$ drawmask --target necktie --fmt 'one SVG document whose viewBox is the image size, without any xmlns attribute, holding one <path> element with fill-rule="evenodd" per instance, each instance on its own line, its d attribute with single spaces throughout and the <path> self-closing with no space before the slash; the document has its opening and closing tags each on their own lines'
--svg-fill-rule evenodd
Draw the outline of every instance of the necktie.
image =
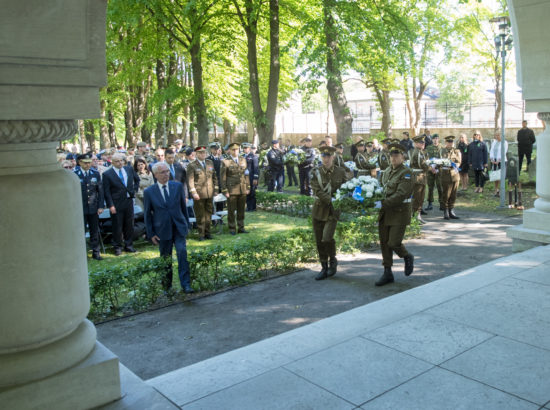
<svg viewBox="0 0 550 410">
<path fill-rule="evenodd" d="M 166 204 L 167 203 L 169 199 L 167 188 L 167 186 L 165 185 L 163 185 L 163 193 Z"/>
<path fill-rule="evenodd" d="M 235 158 L 235 161 L 238 166 L 239 163 L 238 158 Z"/>
<path fill-rule="evenodd" d="M 126 186 L 123 174 L 122 173 L 122 169 L 119 169 L 119 170 L 118 174 L 123 184 Z"/>
<path fill-rule="evenodd" d="M 203 162 L 201 163 L 203 168 L 206 169 L 205 162 Z"/>
<path fill-rule="evenodd" d="M 175 180 L 175 173 L 173 165 L 170 165 L 170 171 L 172 175 L 172 176 Z"/>
<path fill-rule="evenodd" d="M 85 178 L 88 178 L 88 171 L 86 171 L 85 174 Z"/>
</svg>

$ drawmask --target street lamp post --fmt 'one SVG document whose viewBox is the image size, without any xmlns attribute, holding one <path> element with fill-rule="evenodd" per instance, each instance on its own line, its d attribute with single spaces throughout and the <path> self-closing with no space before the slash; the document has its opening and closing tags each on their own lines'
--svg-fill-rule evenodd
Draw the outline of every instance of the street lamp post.
<svg viewBox="0 0 550 410">
<path fill-rule="evenodd" d="M 511 50 L 513 41 L 510 29 L 509 18 L 505 16 L 506 17 L 499 17 L 489 20 L 493 23 L 498 24 L 498 34 L 494 39 L 497 56 L 500 54 L 502 62 L 502 68 L 501 73 L 502 77 L 501 104 L 501 157 L 500 200 L 499 208 L 506 208 L 505 202 L 506 186 L 506 153 L 505 146 L 506 142 L 505 135 L 505 64 L 507 52 Z"/>
</svg>

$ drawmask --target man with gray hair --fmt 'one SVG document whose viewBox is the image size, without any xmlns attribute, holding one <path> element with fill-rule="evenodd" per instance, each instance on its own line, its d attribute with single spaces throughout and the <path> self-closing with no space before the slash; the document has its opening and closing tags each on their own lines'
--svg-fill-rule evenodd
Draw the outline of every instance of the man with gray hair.
<svg viewBox="0 0 550 410">
<path fill-rule="evenodd" d="M 123 153 L 116 153 L 111 157 L 112 167 L 102 174 L 104 191 L 105 202 L 110 211 L 112 224 L 112 232 L 114 252 L 117 257 L 122 254 L 122 242 L 124 237 L 124 250 L 131 253 L 136 252 L 133 246 L 134 207 L 133 200 L 136 192 L 139 187 L 139 178 L 131 166 L 124 166 L 125 156 Z"/>
</svg>

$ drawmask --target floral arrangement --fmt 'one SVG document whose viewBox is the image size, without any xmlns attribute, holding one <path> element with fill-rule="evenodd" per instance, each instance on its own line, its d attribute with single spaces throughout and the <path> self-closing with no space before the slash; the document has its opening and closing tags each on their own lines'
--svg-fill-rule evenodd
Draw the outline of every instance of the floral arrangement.
<svg viewBox="0 0 550 410">
<path fill-rule="evenodd" d="M 363 212 L 367 209 L 377 207 L 377 202 L 383 199 L 383 189 L 378 180 L 370 176 L 363 175 L 341 184 L 343 185 L 335 192 L 334 204 L 335 208 L 347 212 Z"/>
<path fill-rule="evenodd" d="M 348 169 L 352 171 L 356 171 L 357 169 L 357 167 L 354 161 L 346 161 L 344 164 Z"/>
<path fill-rule="evenodd" d="M 449 159 L 445 158 L 431 158 L 425 161 L 425 162 L 428 166 L 435 167 L 443 166 L 448 167 L 452 166 L 452 162 Z"/>
<path fill-rule="evenodd" d="M 305 161 L 306 157 L 306 156 L 305 152 L 301 149 L 299 148 L 295 148 L 284 154 L 283 159 L 284 164 L 289 165 L 297 165 Z"/>
<path fill-rule="evenodd" d="M 378 160 L 378 155 L 374 156 L 373 154 L 373 156 L 369 158 L 368 163 L 371 165 L 375 166 L 377 168 L 379 167 Z"/>
<path fill-rule="evenodd" d="M 270 149 L 265 149 L 267 150 L 262 150 L 258 153 L 259 163 L 259 167 L 262 168 L 267 166 L 268 165 L 267 154 L 269 150 Z"/>
</svg>

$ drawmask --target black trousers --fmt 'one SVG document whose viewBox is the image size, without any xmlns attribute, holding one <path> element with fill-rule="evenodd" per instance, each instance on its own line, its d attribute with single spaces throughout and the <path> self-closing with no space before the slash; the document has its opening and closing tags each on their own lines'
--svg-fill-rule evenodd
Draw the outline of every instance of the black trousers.
<svg viewBox="0 0 550 410">
<path fill-rule="evenodd" d="M 256 201 L 256 191 L 257 187 L 251 184 L 251 186 L 250 191 L 246 198 L 246 210 L 249 211 L 255 211 L 257 206 Z"/>
<path fill-rule="evenodd" d="M 299 168 L 300 191 L 300 194 L 310 196 L 312 196 L 312 190 L 310 182 L 310 172 L 312 168 L 311 167 L 307 167 L 305 168 Z"/>
<path fill-rule="evenodd" d="M 519 172 L 521 172 L 522 168 L 523 158 L 525 155 L 527 162 L 527 167 L 530 165 L 531 161 L 531 156 L 532 152 L 520 152 L 522 151 L 518 152 L 519 160 Z"/>
<path fill-rule="evenodd" d="M 271 192 L 275 191 L 275 185 L 276 187 L 277 192 L 281 192 L 283 191 L 284 179 L 284 168 L 278 169 L 273 169 L 272 167 L 271 172 L 271 176 L 268 182 L 268 186 L 267 191 Z"/>
<path fill-rule="evenodd" d="M 132 198 L 126 198 L 125 200 L 117 203 L 115 202 L 116 214 L 111 214 L 113 237 L 113 247 L 116 249 L 121 249 L 123 240 L 124 240 L 124 247 L 131 247 L 133 244 L 134 211 Z"/>
<path fill-rule="evenodd" d="M 297 185 L 298 185 L 298 180 L 295 172 L 295 168 L 294 165 L 286 165 L 286 167 L 288 178 L 288 186 Z"/>
<path fill-rule="evenodd" d="M 485 184 L 485 179 L 483 175 L 483 170 L 475 170 L 475 186 L 483 188 Z"/>
<path fill-rule="evenodd" d="M 84 214 L 84 223 L 88 225 L 88 228 L 90 237 L 89 241 L 91 250 L 98 253 L 100 252 L 99 229 L 99 218 L 97 212 L 90 214 Z"/>
</svg>

